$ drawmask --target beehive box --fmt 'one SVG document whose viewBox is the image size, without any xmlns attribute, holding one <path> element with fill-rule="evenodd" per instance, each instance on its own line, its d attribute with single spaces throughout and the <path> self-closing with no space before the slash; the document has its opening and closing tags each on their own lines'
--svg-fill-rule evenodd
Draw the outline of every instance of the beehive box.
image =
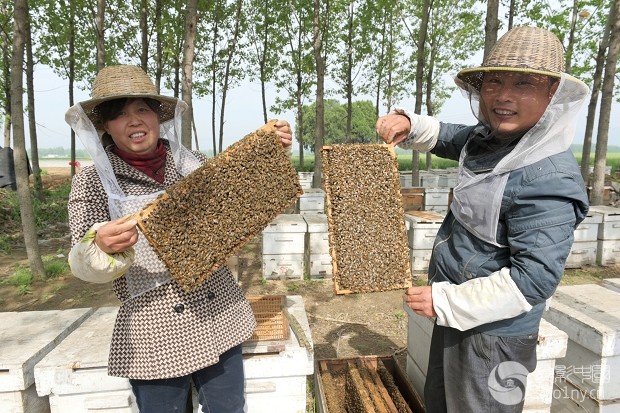
<svg viewBox="0 0 620 413">
<path fill-rule="evenodd" d="M 609 279 L 603 279 L 601 283 L 602 286 L 616 292 L 620 292 L 620 278 L 611 278 Z"/>
<path fill-rule="evenodd" d="M 45 311 L 11 312 L 0 313 L 0 323 L 1 327 L 0 338 L 0 411 L 16 413 L 44 413 L 50 411 L 48 397 L 37 393 L 35 382 L 35 365 L 57 346 L 61 341 L 81 324 L 93 311 L 89 308 L 82 308 L 62 311 L 58 310 Z"/>
<path fill-rule="evenodd" d="M 566 354 L 568 338 L 567 334 L 543 319 L 540 324 L 537 348 L 537 365 L 536 370 L 528 375 L 524 406 L 524 412 L 528 413 L 541 412 L 550 412 L 554 390 L 554 373 L 557 360 Z M 406 372 L 416 391 L 422 394 L 426 378 L 432 333 L 434 323 L 432 319 L 415 314 L 408 306 L 404 305 L 404 309 L 408 317 L 407 354 L 407 361 Z"/>
<path fill-rule="evenodd" d="M 303 279 L 305 272 L 305 255 L 303 254 L 263 254 L 262 258 L 263 278 L 267 280 Z"/>
<path fill-rule="evenodd" d="M 564 365 L 570 373 L 566 379 L 598 400 L 609 400 L 620 399 L 620 293 L 595 284 L 567 286 L 558 287 L 546 316 L 547 320 L 568 334 L 569 340 L 566 355 L 558 364 Z"/>
<path fill-rule="evenodd" d="M 89 413 L 94 411 L 122 413 L 137 413 L 137 408 L 127 379 L 107 375 L 108 357 L 113 327 L 118 307 L 102 307 L 95 312 L 40 362 L 35 367 L 36 388 L 40 396 L 48 396 L 52 413 Z"/>
<path fill-rule="evenodd" d="M 598 228 L 597 240 L 620 240 L 620 208 L 608 206 L 591 206 L 589 210 L 589 214 L 597 215 L 601 217 L 601 223 Z"/>
<path fill-rule="evenodd" d="M 271 221 L 266 226 L 262 231 L 262 251 L 263 255 L 303 254 L 305 251 L 305 239 L 307 230 L 307 226 L 306 222 L 302 216 L 297 214 L 280 214 Z"/>
<path fill-rule="evenodd" d="M 411 249 L 427 250 L 432 249 L 438 231 L 444 219 L 444 216 L 440 214 L 427 211 L 411 211 L 404 214 L 408 237 L 408 244 Z"/>
<path fill-rule="evenodd" d="M 569 255 L 565 264 L 565 268 L 578 268 L 583 266 L 596 264 L 598 244 L 596 240 L 592 241 L 578 241 L 573 243 Z"/>
<path fill-rule="evenodd" d="M 402 188 L 401 186 L 401 196 L 403 204 L 403 208 L 405 212 L 412 211 L 419 211 L 424 209 L 424 200 L 425 188 L 421 187 L 414 187 Z"/>
<path fill-rule="evenodd" d="M 425 190 L 424 205 L 424 210 L 431 211 L 442 214 L 446 214 L 448 210 L 449 202 L 450 188 L 427 187 Z"/>
<path fill-rule="evenodd" d="M 297 207 L 299 214 L 321 214 L 325 212 L 325 190 L 318 188 L 308 188 L 310 189 L 305 189 L 303 194 L 297 199 Z"/>
<path fill-rule="evenodd" d="M 138 224 L 151 245 L 173 276 L 185 290 L 191 290 L 200 285 L 248 240 L 256 235 L 302 193 L 296 172 L 275 131 L 274 121 L 238 141 L 170 188 L 160 197 L 138 214 Z"/>
<path fill-rule="evenodd" d="M 556 377 L 551 412 L 554 413 L 620 413 L 620 401 L 616 400 L 598 400 L 593 394 L 571 382 L 558 377 Z"/>
<path fill-rule="evenodd" d="M 302 171 L 298 172 L 298 178 L 301 186 L 304 190 L 312 188 L 313 181 L 313 177 L 314 173 L 312 172 L 300 172 Z"/>
<path fill-rule="evenodd" d="M 587 242 L 596 241 L 598 237 L 599 229 L 601 223 L 603 218 L 601 214 L 595 214 L 589 211 L 587 215 L 583 221 L 577 227 L 574 232 L 574 236 L 575 242 Z"/>
<path fill-rule="evenodd" d="M 382 291 L 405 288 L 411 286 L 411 274 L 397 163 L 393 147 L 389 145 L 344 144 L 324 147 L 322 150 L 328 221 L 330 252 L 332 256 L 334 288 L 337 294 L 360 292 Z"/>
<path fill-rule="evenodd" d="M 315 369 L 315 394 L 317 413 L 343 413 L 347 411 L 365 413 L 423 413 L 424 409 L 421 399 L 408 381 L 405 374 L 394 357 L 365 356 L 356 358 L 347 358 L 318 360 Z"/>
</svg>

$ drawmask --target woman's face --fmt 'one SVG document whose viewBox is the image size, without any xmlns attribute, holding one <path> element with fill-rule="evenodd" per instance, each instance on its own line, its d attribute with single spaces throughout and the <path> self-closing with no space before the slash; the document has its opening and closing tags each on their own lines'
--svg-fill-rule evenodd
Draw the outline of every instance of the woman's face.
<svg viewBox="0 0 620 413">
<path fill-rule="evenodd" d="M 542 116 L 557 89 L 559 82 L 555 82 L 551 86 L 549 77 L 544 75 L 513 72 L 488 72 L 484 76 L 480 90 L 480 107 L 482 114 L 489 124 L 491 128 L 497 132 L 498 136 L 519 134 L 525 132 L 534 126 Z"/>
<path fill-rule="evenodd" d="M 112 138 L 117 147 L 124 151 L 137 154 L 148 154 L 156 149 L 158 140 L 160 135 L 160 126 L 159 115 L 142 99 L 128 99 L 123 108 L 115 118 L 107 121 L 103 125 L 105 130 Z"/>
</svg>

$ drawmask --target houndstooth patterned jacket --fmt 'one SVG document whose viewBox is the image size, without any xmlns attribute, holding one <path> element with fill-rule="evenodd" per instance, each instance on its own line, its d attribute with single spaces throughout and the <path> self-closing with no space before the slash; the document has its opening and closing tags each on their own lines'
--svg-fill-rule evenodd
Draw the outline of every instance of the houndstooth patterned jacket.
<svg viewBox="0 0 620 413">
<path fill-rule="evenodd" d="M 113 282 L 113 290 L 121 302 L 113 331 L 108 368 L 109 375 L 137 379 L 157 379 L 184 376 L 218 362 L 220 354 L 248 339 L 254 330 L 256 323 L 251 308 L 227 267 L 222 267 L 197 290 L 187 293 L 173 280 L 131 299 L 124 275 Z M 80 241 L 93 224 L 110 220 L 107 196 L 94 166 L 87 166 L 73 178 L 69 202 L 69 220 L 73 246 Z M 160 184 L 127 164 L 108 150 L 108 155 L 120 186 L 127 195 L 142 195 L 162 190 L 176 182 L 180 177 L 176 170 L 169 147 L 165 146 L 168 150 L 164 184 Z M 202 154 L 196 153 L 201 161 L 207 160 Z"/>
</svg>

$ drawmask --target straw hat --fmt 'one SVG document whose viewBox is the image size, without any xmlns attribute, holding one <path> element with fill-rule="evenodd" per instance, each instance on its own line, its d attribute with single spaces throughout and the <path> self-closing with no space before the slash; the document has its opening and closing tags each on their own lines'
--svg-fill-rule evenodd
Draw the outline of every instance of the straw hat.
<svg viewBox="0 0 620 413">
<path fill-rule="evenodd" d="M 469 85 L 479 91 L 484 72 L 495 71 L 504 71 L 534 73 L 560 78 L 560 73 L 565 71 L 564 48 L 559 39 L 552 33 L 544 29 L 536 27 L 523 27 L 514 27 L 499 39 L 481 66 L 462 70 L 457 75 L 456 84 L 464 89 Z"/>
<path fill-rule="evenodd" d="M 100 70 L 95 79 L 92 88 L 91 99 L 80 103 L 84 111 L 95 127 L 96 129 L 103 130 L 103 127 L 96 107 L 103 102 L 121 98 L 150 98 L 160 102 L 160 121 L 164 122 L 173 118 L 178 100 L 177 98 L 162 96 L 158 94 L 155 86 L 147 74 L 140 67 L 129 65 L 116 65 L 106 67 Z"/>
</svg>

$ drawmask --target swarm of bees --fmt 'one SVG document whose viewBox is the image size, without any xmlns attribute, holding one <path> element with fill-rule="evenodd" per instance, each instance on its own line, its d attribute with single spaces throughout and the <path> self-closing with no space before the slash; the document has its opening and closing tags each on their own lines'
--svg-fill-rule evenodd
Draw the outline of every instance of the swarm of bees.
<svg viewBox="0 0 620 413">
<path fill-rule="evenodd" d="M 411 274 L 402 200 L 400 193 L 400 180 L 396 158 L 392 146 L 381 144 L 343 144 L 323 147 L 322 151 L 330 248 L 333 268 L 333 277 L 336 293 L 383 291 L 411 287 Z"/>
<path fill-rule="evenodd" d="M 138 220 L 138 225 L 159 257 L 166 265 L 172 276 L 187 292 L 197 288 L 249 239 L 255 236 L 286 208 L 291 205 L 302 192 L 296 172 L 275 131 L 274 120 L 229 147 L 168 189 L 165 193 L 141 211 Z"/>
</svg>

